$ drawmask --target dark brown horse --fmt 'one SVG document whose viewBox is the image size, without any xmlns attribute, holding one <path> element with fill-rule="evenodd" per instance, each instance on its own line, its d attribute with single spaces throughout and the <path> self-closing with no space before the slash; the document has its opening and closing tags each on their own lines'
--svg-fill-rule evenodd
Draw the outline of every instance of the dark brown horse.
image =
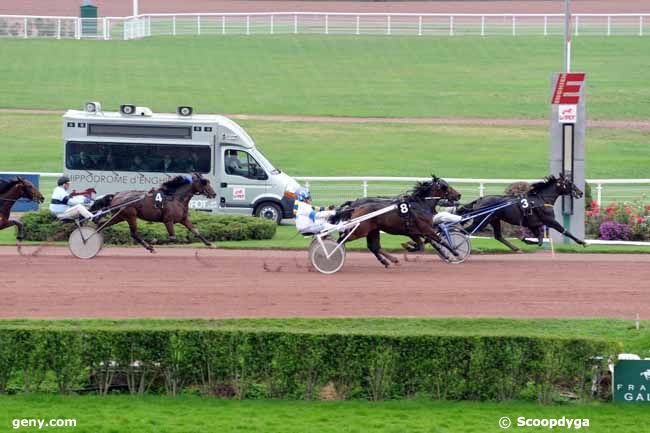
<svg viewBox="0 0 650 433">
<path fill-rule="evenodd" d="M 345 242 L 361 238 L 366 236 L 368 248 L 386 268 L 391 262 L 395 264 L 400 261 L 382 249 L 380 242 L 380 231 L 391 234 L 408 236 L 414 239 L 422 237 L 428 241 L 435 249 L 446 248 L 446 242 L 439 237 L 433 226 L 432 220 L 436 202 L 440 200 L 457 201 L 462 196 L 444 180 L 432 175 L 432 181 L 418 182 L 412 191 L 396 199 L 361 199 L 355 202 L 350 202 L 338 209 L 336 215 L 329 221 L 335 224 L 339 222 L 356 218 L 378 210 L 393 204 L 398 205 L 396 209 L 363 222 L 356 229 Z M 341 240 L 346 236 L 342 233 Z"/>
<path fill-rule="evenodd" d="M 10 217 L 11 209 L 16 202 L 21 199 L 27 199 L 39 203 L 43 203 L 44 197 L 36 187 L 30 182 L 17 176 L 14 180 L 4 181 L 0 180 L 0 230 L 4 229 L 10 226 L 16 226 L 18 231 L 17 240 L 22 241 L 24 238 L 24 224 L 17 219 Z"/>
<path fill-rule="evenodd" d="M 110 219 L 100 226 L 104 228 L 125 221 L 129 224 L 132 237 L 150 252 L 154 252 L 154 248 L 141 237 L 137 229 L 137 219 L 163 223 L 168 231 L 170 241 L 175 242 L 176 238 L 173 224 L 180 223 L 198 237 L 208 246 L 213 246 L 193 225 L 188 218 L 189 202 L 194 195 L 204 195 L 210 198 L 215 198 L 216 194 L 209 181 L 196 172 L 191 175 L 177 176 L 162 184 L 159 189 L 153 189 L 148 192 L 142 191 L 128 191 L 107 195 L 97 200 L 91 208 L 92 212 L 108 208 L 115 208 Z M 159 194 L 163 200 L 160 208 L 156 203 L 156 198 Z"/>
</svg>

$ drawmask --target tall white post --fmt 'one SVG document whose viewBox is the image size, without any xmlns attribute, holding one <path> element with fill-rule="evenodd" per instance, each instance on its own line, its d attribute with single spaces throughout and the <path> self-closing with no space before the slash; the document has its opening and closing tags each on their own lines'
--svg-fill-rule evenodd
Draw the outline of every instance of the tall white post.
<svg viewBox="0 0 650 433">
<path fill-rule="evenodd" d="M 246 35 L 250 35 L 250 16 L 246 16 Z"/>
<path fill-rule="evenodd" d="M 450 20 L 449 25 L 450 26 L 449 33 L 450 36 L 453 36 L 454 32 L 454 17 L 452 16 L 450 16 Z"/>
<path fill-rule="evenodd" d="M 57 39 L 60 39 L 61 37 L 61 21 L 60 17 L 57 21 Z"/>
<path fill-rule="evenodd" d="M 294 34 L 297 34 L 298 32 L 298 16 L 296 15 L 294 15 Z"/>
<path fill-rule="evenodd" d="M 173 16 L 172 19 L 172 35 L 176 36 L 176 16 Z"/>
<path fill-rule="evenodd" d="M 544 16 L 544 36 L 547 36 L 548 34 L 548 16 Z"/>
<path fill-rule="evenodd" d="M 328 15 L 325 15 L 325 34 L 329 34 L 329 22 Z"/>
<path fill-rule="evenodd" d="M 226 17 L 224 16 L 222 16 L 222 35 L 225 35 L 226 31 Z"/>
<path fill-rule="evenodd" d="M 639 36 L 643 36 L 643 15 L 640 15 L 639 18 Z"/>
<path fill-rule="evenodd" d="M 485 36 L 485 16 L 481 16 L 481 36 Z"/>
<path fill-rule="evenodd" d="M 357 14 L 356 19 L 356 35 L 359 35 L 360 33 L 360 18 Z"/>
<path fill-rule="evenodd" d="M 564 36 L 564 44 L 565 42 L 564 51 L 564 72 L 570 72 L 571 43 L 571 21 L 570 4 L 570 0 L 565 0 L 565 8 L 564 13 L 565 17 Z M 577 32 L 577 25 L 576 30 Z"/>
<path fill-rule="evenodd" d="M 391 16 L 389 15 L 387 15 L 387 33 L 385 34 L 390 35 L 391 33 Z"/>
<path fill-rule="evenodd" d="M 607 36 L 611 36 L 611 16 L 608 16 L 607 19 Z"/>
<path fill-rule="evenodd" d="M 139 14 L 138 1 L 139 0 L 133 0 L 133 16 L 137 16 Z"/>
<path fill-rule="evenodd" d="M 422 34 L 422 16 L 419 16 L 418 19 L 418 35 L 421 36 Z"/>
<path fill-rule="evenodd" d="M 197 15 L 197 34 L 200 35 L 201 35 L 201 16 L 199 15 Z"/>
<path fill-rule="evenodd" d="M 24 38 L 27 38 L 28 37 L 27 32 L 27 18 L 24 18 Z"/>
<path fill-rule="evenodd" d="M 274 34 L 274 16 L 272 13 L 270 16 L 270 34 Z"/>
<path fill-rule="evenodd" d="M 512 17 L 512 35 L 515 36 L 516 36 L 516 18 L 514 14 Z"/>
</svg>

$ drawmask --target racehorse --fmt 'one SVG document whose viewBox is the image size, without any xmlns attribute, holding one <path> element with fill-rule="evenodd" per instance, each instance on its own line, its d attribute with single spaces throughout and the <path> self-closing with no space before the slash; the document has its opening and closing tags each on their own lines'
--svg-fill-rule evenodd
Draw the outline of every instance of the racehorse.
<svg viewBox="0 0 650 433">
<path fill-rule="evenodd" d="M 115 194 L 109 194 L 95 201 L 91 208 L 91 212 L 109 208 L 115 208 L 110 218 L 102 226 L 102 230 L 120 222 L 125 221 L 129 224 L 131 235 L 135 240 L 150 252 L 154 252 L 154 248 L 139 235 L 137 228 L 137 218 L 154 222 L 163 222 L 168 232 L 170 242 L 176 242 L 174 224 L 180 223 L 198 237 L 206 246 L 213 246 L 193 225 L 188 218 L 189 202 L 194 195 L 204 195 L 210 198 L 215 198 L 216 194 L 209 181 L 202 177 L 200 173 L 194 173 L 190 176 L 177 176 L 162 184 L 159 189 L 153 189 L 148 192 L 140 191 L 126 191 Z M 162 206 L 156 204 L 157 198 L 163 198 Z"/>
<path fill-rule="evenodd" d="M 478 209 L 503 203 L 515 199 L 514 204 L 497 211 L 483 222 L 481 218 L 477 218 L 465 230 L 471 232 L 477 229 L 481 229 L 490 223 L 495 238 L 515 252 L 522 251 L 503 237 L 501 229 L 501 220 L 513 225 L 519 225 L 530 229 L 538 241 L 531 241 L 522 236 L 522 241 L 527 244 L 542 246 L 543 242 L 543 225 L 552 228 L 581 245 L 586 246 L 584 241 L 576 237 L 555 220 L 554 209 L 554 204 L 559 196 L 569 195 L 575 198 L 581 198 L 583 193 L 570 179 L 561 174 L 557 177 L 550 175 L 542 181 L 534 183 L 525 194 L 517 198 L 510 196 L 485 196 L 458 208 L 457 213 L 461 215 Z"/>
<path fill-rule="evenodd" d="M 380 231 L 396 235 L 404 235 L 416 239 L 423 237 L 439 252 L 441 247 L 446 248 L 456 254 L 438 235 L 432 224 L 432 218 L 435 213 L 435 205 L 438 200 L 458 201 L 462 195 L 442 179 L 432 176 L 432 181 L 420 182 L 407 194 L 396 199 L 374 198 L 366 198 L 344 204 L 329 221 L 334 224 L 359 217 L 393 204 L 397 205 L 396 209 L 361 223 L 344 242 L 366 237 L 368 248 L 385 267 L 389 267 L 391 262 L 395 264 L 400 261 L 382 249 L 380 242 Z M 341 234 L 339 242 L 345 238 L 345 234 Z"/>
<path fill-rule="evenodd" d="M 0 230 L 4 229 L 10 226 L 16 226 L 18 231 L 17 240 L 21 242 L 24 238 L 24 226 L 22 222 L 17 219 L 10 217 L 10 213 L 14 203 L 22 198 L 33 201 L 37 203 L 44 203 L 44 197 L 36 187 L 30 182 L 17 176 L 14 180 L 4 181 L 0 180 Z"/>
</svg>

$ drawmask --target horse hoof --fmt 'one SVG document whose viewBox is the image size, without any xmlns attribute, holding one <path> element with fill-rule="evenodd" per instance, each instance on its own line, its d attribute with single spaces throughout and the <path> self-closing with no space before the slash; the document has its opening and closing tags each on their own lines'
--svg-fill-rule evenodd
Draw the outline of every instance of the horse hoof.
<svg viewBox="0 0 650 433">
<path fill-rule="evenodd" d="M 208 244 L 205 246 L 209 249 L 217 249 L 217 246 L 216 246 L 212 244 Z"/>
</svg>

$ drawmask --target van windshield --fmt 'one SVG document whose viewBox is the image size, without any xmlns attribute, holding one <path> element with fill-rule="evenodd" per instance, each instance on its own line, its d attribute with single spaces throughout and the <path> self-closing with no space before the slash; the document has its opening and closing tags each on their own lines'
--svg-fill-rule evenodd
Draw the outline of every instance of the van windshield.
<svg viewBox="0 0 650 433">
<path fill-rule="evenodd" d="M 281 172 L 279 169 L 275 168 L 271 162 L 267 159 L 265 157 L 258 149 L 256 156 L 263 166 L 267 167 L 270 170 L 271 174 L 280 174 Z"/>
</svg>

